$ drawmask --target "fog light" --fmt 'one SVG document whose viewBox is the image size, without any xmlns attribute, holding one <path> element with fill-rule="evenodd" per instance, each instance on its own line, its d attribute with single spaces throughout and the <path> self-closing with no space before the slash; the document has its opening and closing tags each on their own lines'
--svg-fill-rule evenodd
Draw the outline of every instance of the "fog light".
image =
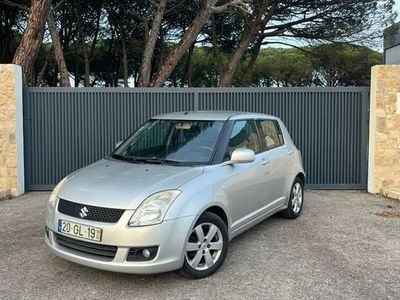
<svg viewBox="0 0 400 300">
<path fill-rule="evenodd" d="M 142 253 L 145 258 L 149 258 L 151 254 L 149 250 L 148 249 L 144 249 L 142 252 Z"/>
<path fill-rule="evenodd" d="M 146 247 L 132 248 L 131 247 L 127 257 L 127 261 L 148 261 L 152 260 L 156 257 L 158 250 L 158 246 L 148 246 Z"/>
</svg>

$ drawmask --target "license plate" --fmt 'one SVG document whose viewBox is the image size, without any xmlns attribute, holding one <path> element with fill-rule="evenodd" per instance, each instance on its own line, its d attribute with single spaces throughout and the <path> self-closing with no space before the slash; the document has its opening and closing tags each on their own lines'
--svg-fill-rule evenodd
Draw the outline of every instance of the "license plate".
<svg viewBox="0 0 400 300">
<path fill-rule="evenodd" d="M 98 241 L 99 242 L 101 241 L 102 233 L 102 229 L 100 228 L 88 226 L 81 224 L 79 224 L 72 222 L 59 219 L 58 226 L 58 232 L 78 237 L 90 240 Z"/>
</svg>

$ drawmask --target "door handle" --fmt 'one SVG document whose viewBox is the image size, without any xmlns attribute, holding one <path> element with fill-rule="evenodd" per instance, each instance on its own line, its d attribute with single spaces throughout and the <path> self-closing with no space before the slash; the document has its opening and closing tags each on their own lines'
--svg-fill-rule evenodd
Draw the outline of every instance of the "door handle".
<svg viewBox="0 0 400 300">
<path fill-rule="evenodd" d="M 261 164 L 265 166 L 269 164 L 270 162 L 271 161 L 267 158 L 266 160 L 265 158 L 263 159 Z"/>
</svg>

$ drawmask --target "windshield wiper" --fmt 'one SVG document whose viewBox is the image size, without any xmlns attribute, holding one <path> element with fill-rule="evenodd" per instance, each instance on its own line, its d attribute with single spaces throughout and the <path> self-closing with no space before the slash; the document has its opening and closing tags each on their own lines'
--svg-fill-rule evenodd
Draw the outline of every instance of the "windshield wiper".
<svg viewBox="0 0 400 300">
<path fill-rule="evenodd" d="M 182 162 L 173 160 L 156 158 L 157 157 L 152 158 L 136 157 L 125 156 L 117 154 L 112 154 L 111 156 L 112 158 L 124 161 L 132 162 L 137 163 L 145 163 L 156 164 L 173 165 L 177 166 L 179 165 L 183 165 L 184 163 Z"/>
<path fill-rule="evenodd" d="M 129 157 L 117 154 L 112 154 L 111 157 L 115 159 L 129 162 L 139 163 L 143 163 L 146 161 L 144 160 L 139 158 L 133 157 Z"/>
<path fill-rule="evenodd" d="M 149 158 L 147 159 L 143 159 L 144 162 L 151 163 L 160 164 L 177 165 L 182 165 L 182 162 L 166 159 L 153 158 Z"/>
</svg>

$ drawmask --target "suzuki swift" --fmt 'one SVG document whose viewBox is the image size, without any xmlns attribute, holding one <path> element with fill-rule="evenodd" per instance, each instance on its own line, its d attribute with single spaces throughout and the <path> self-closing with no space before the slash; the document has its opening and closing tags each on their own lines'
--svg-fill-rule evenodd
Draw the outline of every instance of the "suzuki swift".
<svg viewBox="0 0 400 300">
<path fill-rule="evenodd" d="M 269 115 L 235 112 L 200 112 L 182 112 L 155 116 L 124 141 L 118 145 L 112 154 L 65 177 L 54 189 L 47 204 L 45 238 L 47 244 L 54 254 L 70 261 L 87 266 L 110 271 L 143 274 L 163 272 L 180 269 L 183 275 L 192 278 L 201 278 L 212 274 L 221 266 L 227 254 L 229 240 L 279 211 L 285 218 L 294 219 L 300 215 L 304 200 L 303 190 L 305 179 L 300 153 L 294 145 L 285 126 L 279 118 Z"/>
</svg>

